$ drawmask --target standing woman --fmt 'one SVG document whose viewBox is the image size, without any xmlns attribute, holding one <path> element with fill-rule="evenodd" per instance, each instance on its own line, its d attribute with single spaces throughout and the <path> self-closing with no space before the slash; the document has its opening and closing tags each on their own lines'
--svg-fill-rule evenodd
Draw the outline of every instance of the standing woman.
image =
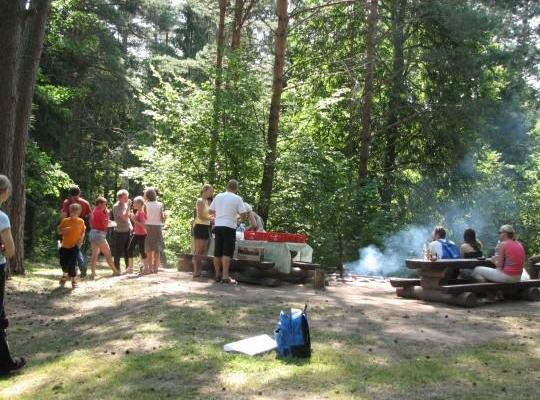
<svg viewBox="0 0 540 400">
<path fill-rule="evenodd" d="M 157 201 L 157 193 L 154 187 L 149 187 L 144 192 L 144 197 L 146 201 L 145 207 L 147 236 L 145 243 L 145 248 L 147 255 L 150 272 L 157 273 L 160 265 L 160 253 L 162 249 L 162 243 L 163 239 L 162 234 L 162 227 L 165 221 L 165 215 L 163 205 L 161 202 Z"/>
<path fill-rule="evenodd" d="M 10 372 L 22 368 L 26 363 L 25 358 L 12 358 L 10 352 L 7 340 L 6 330 L 9 324 L 4 309 L 4 300 L 6 276 L 6 268 L 7 258 L 13 257 L 15 253 L 15 248 L 13 240 L 9 218 L 5 213 L 0 210 L 0 302 L 0 375 L 6 375 Z M 11 193 L 11 183 L 6 176 L 0 174 L 0 206 L 8 199 Z"/>
<path fill-rule="evenodd" d="M 211 199 L 213 195 L 213 187 L 209 184 L 205 184 L 201 191 L 201 197 L 196 200 L 196 216 L 194 220 L 193 234 L 194 240 L 193 272 L 193 278 L 200 276 L 200 270 L 199 270 L 201 255 L 203 255 L 207 252 L 208 241 L 210 237 L 210 229 L 213 218 L 209 212 L 209 199 Z"/>
<path fill-rule="evenodd" d="M 91 215 L 90 223 L 91 227 L 89 238 L 92 250 L 91 263 L 91 279 L 95 279 L 96 275 L 96 265 L 100 252 L 103 254 L 114 275 L 119 275 L 119 271 L 115 266 L 111 255 L 111 251 L 108 243 L 106 237 L 109 226 L 109 212 L 107 208 L 107 200 L 103 197 L 98 197 L 95 201 L 95 207 Z"/>
</svg>

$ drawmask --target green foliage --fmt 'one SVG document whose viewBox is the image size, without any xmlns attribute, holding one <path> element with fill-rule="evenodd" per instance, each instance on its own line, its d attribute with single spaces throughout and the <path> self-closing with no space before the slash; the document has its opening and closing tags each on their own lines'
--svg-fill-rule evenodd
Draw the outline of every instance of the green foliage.
<svg viewBox="0 0 540 400">
<path fill-rule="evenodd" d="M 60 165 L 47 154 L 39 149 L 35 142 L 30 141 L 27 148 L 26 163 L 26 195 L 27 207 L 26 226 L 30 228 L 25 239 L 25 247 L 29 257 L 40 257 L 53 255 L 56 249 L 55 232 L 59 217 L 59 200 L 62 193 L 66 191 L 72 182 L 68 175 L 62 170 Z"/>
<path fill-rule="evenodd" d="M 464 226 L 475 227 L 488 247 L 495 241 L 496 226 L 502 223 L 515 223 L 531 251 L 540 251 L 538 211 L 540 205 L 538 127 L 538 82 L 538 6 L 533 1 L 380 1 L 377 35 L 371 141 L 368 180 L 357 182 L 366 49 L 366 11 L 363 4 L 338 2 L 330 6 L 317 0 L 291 1 L 292 18 L 288 38 L 285 84 L 280 119 L 278 154 L 268 228 L 306 233 L 319 263 L 333 268 L 357 257 L 358 249 L 369 244 L 384 245 L 386 237 L 410 225 L 446 224 L 458 242 Z M 274 2 L 258 0 L 245 21 L 240 49 L 233 53 L 226 42 L 223 71 L 215 71 L 218 6 L 205 1 L 131 0 L 118 4 L 104 0 L 62 0 L 54 1 L 35 98 L 36 110 L 31 139 L 81 187 L 88 198 L 103 194 L 110 198 L 122 186 L 137 194 L 145 184 L 159 187 L 169 214 L 166 241 L 172 252 L 190 249 L 190 223 L 196 197 L 209 175 L 208 157 L 214 132 L 218 134 L 215 190 L 220 191 L 232 176 L 241 181 L 240 195 L 251 204 L 259 202 L 272 82 Z M 59 196 L 56 192 L 32 183 L 33 191 L 44 190 L 48 196 Z M 230 40 L 232 8 L 228 7 L 226 37 Z M 224 77 L 219 93 L 215 91 L 217 75 Z"/>
</svg>

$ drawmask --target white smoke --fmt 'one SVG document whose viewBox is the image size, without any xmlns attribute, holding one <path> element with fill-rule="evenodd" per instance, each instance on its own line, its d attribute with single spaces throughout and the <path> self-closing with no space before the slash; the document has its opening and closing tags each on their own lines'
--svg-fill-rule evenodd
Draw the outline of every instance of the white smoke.
<svg viewBox="0 0 540 400">
<path fill-rule="evenodd" d="M 353 262 L 345 263 L 344 268 L 346 273 L 371 276 L 387 276 L 395 273 L 404 267 L 406 257 L 407 258 L 422 256 L 423 245 L 431 238 L 431 229 L 424 227 L 412 226 L 407 229 L 401 231 L 393 235 L 386 239 L 382 250 L 373 245 L 368 246 L 359 250 L 359 260 Z"/>
</svg>

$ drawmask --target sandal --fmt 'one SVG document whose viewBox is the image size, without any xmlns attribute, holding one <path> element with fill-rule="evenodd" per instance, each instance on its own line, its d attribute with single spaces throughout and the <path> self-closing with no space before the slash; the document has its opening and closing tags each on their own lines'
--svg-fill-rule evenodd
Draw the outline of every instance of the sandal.
<svg viewBox="0 0 540 400">
<path fill-rule="evenodd" d="M 74 288 L 78 287 L 78 284 L 74 279 L 73 281 L 72 279 L 71 284 L 72 289 L 76 289 Z"/>
<path fill-rule="evenodd" d="M 15 357 L 17 358 L 13 358 L 13 364 L 10 369 L 11 371 L 15 371 L 20 369 L 24 367 L 26 364 L 26 359 L 23 357 Z"/>
<path fill-rule="evenodd" d="M 214 281 L 217 283 L 221 283 L 222 281 L 222 277 L 220 276 L 216 277 L 215 276 Z"/>
<path fill-rule="evenodd" d="M 238 283 L 238 282 L 232 278 L 228 277 L 230 278 L 227 278 L 221 279 L 221 283 L 235 285 L 239 284 Z"/>
<path fill-rule="evenodd" d="M 60 287 L 64 287 L 67 281 L 67 278 L 63 276 L 62 276 L 59 282 L 60 286 Z"/>
</svg>

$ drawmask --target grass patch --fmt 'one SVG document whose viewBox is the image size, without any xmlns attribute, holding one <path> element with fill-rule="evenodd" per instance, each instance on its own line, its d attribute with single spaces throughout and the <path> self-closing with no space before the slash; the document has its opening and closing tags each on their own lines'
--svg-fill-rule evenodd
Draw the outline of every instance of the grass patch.
<svg viewBox="0 0 540 400">
<path fill-rule="evenodd" d="M 288 307 L 289 297 L 273 296 L 267 288 L 248 288 L 224 291 L 223 287 L 210 285 L 186 290 L 191 281 L 179 280 L 173 271 L 151 279 L 103 279 L 83 285 L 74 292 L 58 292 L 56 288 L 59 269 L 43 265 L 32 265 L 27 276 L 14 278 L 10 283 L 8 309 L 12 322 L 9 332 L 14 352 L 29 357 L 30 363 L 22 373 L 0 380 L 0 398 L 4 399 L 263 399 L 267 398 L 386 399 L 407 398 L 430 399 L 491 399 L 495 398 L 536 399 L 540 380 L 540 341 L 537 315 L 508 316 L 507 320 L 528 329 L 527 334 L 510 336 L 505 331 L 503 336 L 480 343 L 441 347 L 425 343 L 419 335 L 418 340 L 384 340 L 385 326 L 380 325 L 381 317 L 371 318 L 368 314 L 346 315 L 339 309 L 323 302 L 312 308 L 312 337 L 314 354 L 310 360 L 280 360 L 272 353 L 254 357 L 223 353 L 222 347 L 227 342 L 262 332 L 270 333 L 277 320 L 279 309 Z M 424 317 L 417 324 L 429 323 Z"/>
</svg>

